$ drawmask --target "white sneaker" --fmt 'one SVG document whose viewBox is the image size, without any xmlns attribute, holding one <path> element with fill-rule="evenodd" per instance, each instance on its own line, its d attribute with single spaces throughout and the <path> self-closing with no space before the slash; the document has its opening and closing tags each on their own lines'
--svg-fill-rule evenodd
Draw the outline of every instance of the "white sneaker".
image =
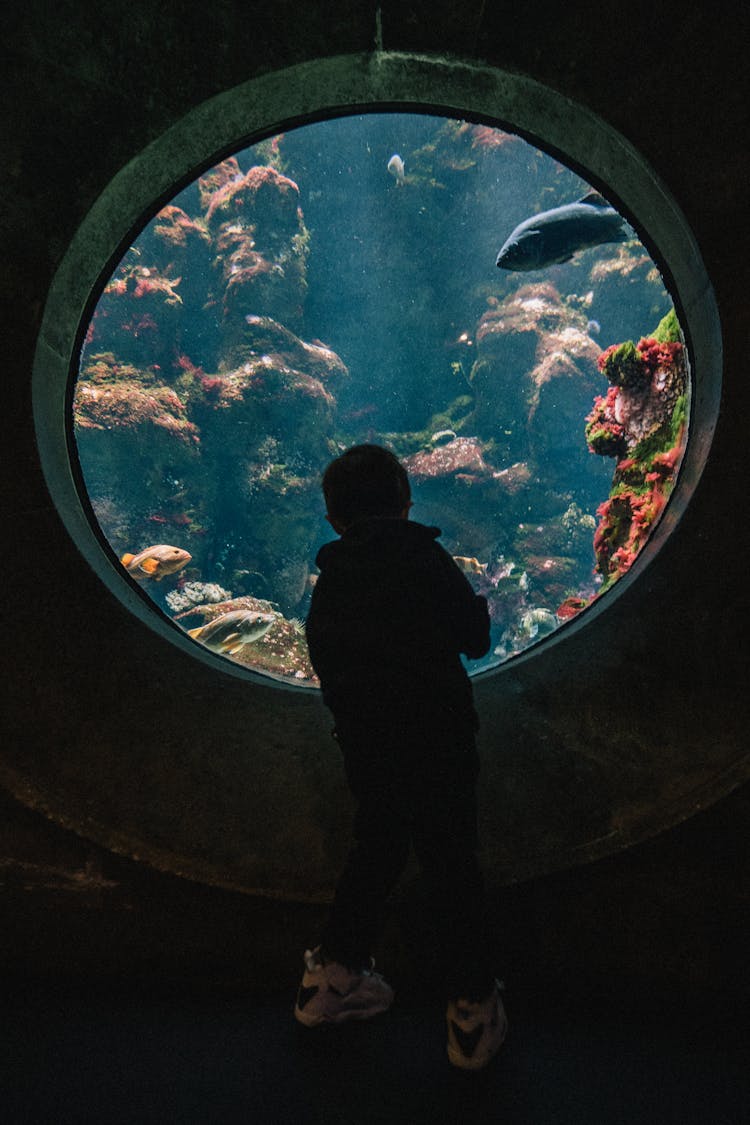
<svg viewBox="0 0 750 1125">
<path fill-rule="evenodd" d="M 464 1069 L 477 1070 L 483 1068 L 496 1055 L 506 1036 L 508 1023 L 500 993 L 503 987 L 497 980 L 492 992 L 484 1001 L 472 1002 L 460 999 L 449 1003 L 446 1014 L 448 1030 L 447 1051 L 450 1064 Z"/>
<path fill-rule="evenodd" d="M 393 1002 L 394 991 L 381 975 L 374 972 L 374 960 L 371 959 L 370 968 L 355 973 L 337 962 L 323 962 L 319 947 L 312 951 L 306 951 L 304 956 L 305 970 L 298 991 L 294 1012 L 295 1018 L 305 1026 L 311 1027 L 326 1023 L 339 1023 L 351 1020 L 365 1020 L 387 1010 Z"/>
</svg>

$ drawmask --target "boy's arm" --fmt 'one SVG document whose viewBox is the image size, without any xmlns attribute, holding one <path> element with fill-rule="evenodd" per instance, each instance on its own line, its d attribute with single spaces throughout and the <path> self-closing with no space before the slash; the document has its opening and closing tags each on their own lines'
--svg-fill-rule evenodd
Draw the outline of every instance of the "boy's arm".
<svg viewBox="0 0 750 1125">
<path fill-rule="evenodd" d="M 448 607 L 458 650 L 471 659 L 476 659 L 486 654 L 490 646 L 490 621 L 486 597 L 475 593 L 469 581 L 448 553 L 441 548 L 444 564 L 445 579 L 448 589 Z"/>
</svg>

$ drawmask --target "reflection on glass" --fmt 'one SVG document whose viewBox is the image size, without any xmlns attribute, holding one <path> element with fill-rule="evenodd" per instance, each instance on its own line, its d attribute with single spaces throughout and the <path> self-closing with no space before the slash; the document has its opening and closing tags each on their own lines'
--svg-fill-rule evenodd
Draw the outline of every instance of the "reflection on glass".
<svg viewBox="0 0 750 1125">
<path fill-rule="evenodd" d="M 384 443 L 403 459 L 413 484 L 413 518 L 442 527 L 442 541 L 490 604 L 494 641 L 486 659 L 469 663 L 472 671 L 498 664 L 553 632 L 597 598 L 631 567 L 668 500 L 686 443 L 688 367 L 680 328 L 658 269 L 625 220 L 570 169 L 510 132 L 430 115 L 387 113 L 336 118 L 264 140 L 207 171 L 163 208 L 134 241 L 104 288 L 86 335 L 74 397 L 75 436 L 83 477 L 98 524 L 124 570 L 181 629 L 215 653 L 273 677 L 314 685 L 304 640 L 304 619 L 315 576 L 315 551 L 330 536 L 318 483 L 325 464 L 342 449 L 360 440 Z"/>
</svg>

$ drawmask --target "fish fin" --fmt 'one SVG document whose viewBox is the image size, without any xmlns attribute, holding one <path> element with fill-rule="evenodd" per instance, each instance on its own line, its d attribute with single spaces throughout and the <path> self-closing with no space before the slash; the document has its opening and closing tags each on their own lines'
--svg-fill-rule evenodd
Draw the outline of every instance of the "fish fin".
<svg viewBox="0 0 750 1125">
<path fill-rule="evenodd" d="M 585 203 L 592 206 L 603 207 L 609 207 L 611 206 L 598 191 L 592 189 L 579 199 L 578 202 Z"/>
<path fill-rule="evenodd" d="M 193 639 L 198 639 L 202 631 L 203 626 L 187 630 L 188 635 Z"/>
<path fill-rule="evenodd" d="M 140 563 L 140 569 L 152 576 L 158 569 L 159 564 L 157 559 L 148 557 Z"/>
<path fill-rule="evenodd" d="M 228 655 L 233 656 L 237 654 L 243 646 L 243 642 L 237 644 L 230 648 L 225 648 L 223 651 Z"/>
<path fill-rule="evenodd" d="M 135 556 L 131 553 L 125 553 L 120 560 L 121 564 L 126 567 L 131 563 Z"/>
<path fill-rule="evenodd" d="M 241 647 L 242 643 L 240 634 L 235 632 L 227 635 L 227 637 L 222 641 L 221 646 L 222 651 L 231 651 L 234 646 Z M 236 646 L 238 641 L 240 641 L 240 645 Z"/>
</svg>

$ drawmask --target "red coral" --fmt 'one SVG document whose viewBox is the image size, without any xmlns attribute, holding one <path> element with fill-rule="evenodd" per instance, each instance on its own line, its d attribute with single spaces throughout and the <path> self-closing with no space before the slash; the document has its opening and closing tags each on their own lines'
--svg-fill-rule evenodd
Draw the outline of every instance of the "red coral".
<svg viewBox="0 0 750 1125">
<path fill-rule="evenodd" d="M 200 379 L 200 383 L 203 390 L 207 397 L 212 398 L 217 398 L 223 385 L 223 381 L 221 377 L 215 376 L 210 376 L 202 375 Z"/>
<path fill-rule="evenodd" d="M 206 217 L 209 222 L 218 211 L 226 211 L 230 207 L 235 211 L 242 209 L 262 191 L 273 191 L 284 197 L 299 195 L 299 188 L 294 181 L 282 175 L 271 166 L 252 167 L 244 176 L 231 179 L 223 184 L 210 196 Z"/>
<path fill-rule="evenodd" d="M 169 204 L 160 211 L 155 218 L 154 234 L 175 246 L 183 248 L 187 246 L 189 237 L 196 237 L 205 241 L 208 237 L 207 232 L 195 222 L 180 208 L 173 204 Z"/>
<path fill-rule="evenodd" d="M 660 342 L 653 338 L 642 338 L 636 346 L 641 359 L 652 376 L 657 370 L 671 367 L 676 361 L 682 350 L 682 344 L 678 342 Z"/>
<path fill-rule="evenodd" d="M 606 396 L 597 396 L 591 412 L 586 418 L 585 435 L 590 452 L 605 456 L 621 456 L 626 450 L 626 437 L 624 428 L 616 419 L 616 404 L 620 389 L 613 386 L 608 389 Z"/>
<path fill-rule="evenodd" d="M 479 147 L 486 149 L 499 149 L 519 139 L 516 135 L 504 132 L 496 128 L 489 126 L 477 125 L 472 128 L 472 148 Z"/>
<path fill-rule="evenodd" d="M 556 616 L 562 620 L 567 620 L 572 618 L 582 611 L 589 604 L 587 600 L 583 598 L 575 596 L 568 596 L 556 610 Z"/>
<path fill-rule="evenodd" d="M 675 444 L 669 450 L 656 454 L 653 458 L 652 465 L 662 476 L 667 477 L 672 475 L 677 465 L 681 458 L 683 450 L 682 428 Z"/>
<path fill-rule="evenodd" d="M 600 354 L 597 360 L 597 364 L 600 372 L 604 372 L 605 367 L 611 358 L 621 345 L 617 344 L 613 344 Z"/>
</svg>

